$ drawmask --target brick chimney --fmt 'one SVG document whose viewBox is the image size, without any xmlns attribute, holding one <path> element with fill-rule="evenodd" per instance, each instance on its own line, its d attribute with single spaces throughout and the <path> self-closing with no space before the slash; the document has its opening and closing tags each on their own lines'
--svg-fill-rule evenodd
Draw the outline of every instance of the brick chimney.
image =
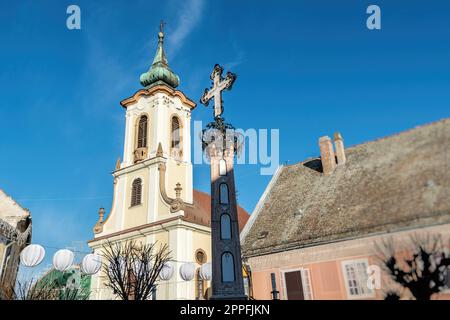
<svg viewBox="0 0 450 320">
<path fill-rule="evenodd" d="M 340 165 L 341 165 L 345 164 L 346 160 L 346 157 L 345 152 L 343 139 L 340 133 L 339 132 L 335 132 L 334 136 L 335 150 L 337 160 L 337 164 Z"/>
<path fill-rule="evenodd" d="M 321 159 L 323 171 L 324 174 L 327 175 L 332 173 L 336 167 L 336 160 L 332 142 L 330 138 L 331 137 L 326 136 L 319 138 L 319 143 Z"/>
</svg>

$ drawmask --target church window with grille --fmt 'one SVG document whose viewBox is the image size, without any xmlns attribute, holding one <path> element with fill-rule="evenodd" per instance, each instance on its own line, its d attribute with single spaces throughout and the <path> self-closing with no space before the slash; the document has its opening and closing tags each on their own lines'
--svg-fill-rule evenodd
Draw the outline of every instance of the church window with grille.
<svg viewBox="0 0 450 320">
<path fill-rule="evenodd" d="M 138 125 L 138 131 L 137 144 L 137 148 L 140 148 L 147 147 L 147 143 L 148 123 L 148 117 L 145 115 L 144 115 L 140 117 Z"/>
<path fill-rule="evenodd" d="M 134 180 L 132 184 L 131 201 L 131 206 L 136 206 L 141 204 L 142 202 L 142 180 L 139 178 L 138 178 Z"/>
<path fill-rule="evenodd" d="M 181 157 L 181 129 L 180 120 L 175 115 L 173 118 L 172 116 L 171 127 L 171 145 L 172 155 L 177 158 Z"/>
</svg>

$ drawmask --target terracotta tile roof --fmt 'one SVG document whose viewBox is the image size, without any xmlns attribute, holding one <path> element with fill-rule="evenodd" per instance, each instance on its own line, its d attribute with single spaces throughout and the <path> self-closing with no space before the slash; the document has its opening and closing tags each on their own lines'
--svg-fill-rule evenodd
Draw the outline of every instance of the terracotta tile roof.
<svg viewBox="0 0 450 320">
<path fill-rule="evenodd" d="M 316 159 L 281 168 L 259 209 L 255 211 L 254 216 L 243 234 L 243 252 L 245 256 L 261 255 L 281 251 L 381 233 L 422 227 L 439 224 L 450 223 L 450 119 L 446 119 L 392 136 L 352 147 L 346 149 L 347 161 L 345 165 L 337 167 L 335 171 L 328 176 L 322 174 L 320 169 L 310 163 L 321 163 Z"/>
<path fill-rule="evenodd" d="M 211 206 L 211 198 L 209 194 L 193 189 L 193 207 L 187 207 L 185 211 L 185 217 L 182 219 L 184 220 L 206 226 L 210 226 Z M 240 231 L 241 231 L 249 219 L 249 215 L 242 207 L 238 206 L 238 219 L 239 227 Z"/>
</svg>

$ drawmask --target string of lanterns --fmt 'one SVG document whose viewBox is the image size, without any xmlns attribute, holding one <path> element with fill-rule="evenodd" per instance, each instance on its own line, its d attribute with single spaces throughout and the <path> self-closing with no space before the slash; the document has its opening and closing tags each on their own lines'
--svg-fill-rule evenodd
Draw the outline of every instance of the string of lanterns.
<svg viewBox="0 0 450 320">
<path fill-rule="evenodd" d="M 43 246 L 36 244 L 30 244 L 21 251 L 20 256 L 20 262 L 27 267 L 34 267 L 40 264 L 43 260 L 45 256 L 45 250 Z M 67 270 L 73 265 L 74 259 L 74 253 L 67 249 L 59 249 L 54 255 L 52 261 L 53 267 L 57 270 L 63 272 Z M 84 256 L 81 263 L 80 268 L 83 273 L 89 275 L 93 275 L 99 272 L 102 265 L 102 261 L 99 255 L 91 253 Z M 189 281 L 193 280 L 195 276 L 196 266 L 193 262 L 189 262 L 181 264 L 179 271 L 180 277 L 185 281 Z M 168 261 L 162 266 L 159 276 L 160 280 L 167 281 L 172 278 L 175 270 L 174 264 L 172 261 Z M 211 281 L 212 271 L 211 263 L 206 263 L 201 265 L 199 272 L 199 276 L 202 280 Z M 137 274 L 142 269 L 151 269 L 153 265 L 144 266 L 138 261 L 133 264 L 133 269 Z M 112 272 L 110 268 L 108 272 Z"/>
</svg>

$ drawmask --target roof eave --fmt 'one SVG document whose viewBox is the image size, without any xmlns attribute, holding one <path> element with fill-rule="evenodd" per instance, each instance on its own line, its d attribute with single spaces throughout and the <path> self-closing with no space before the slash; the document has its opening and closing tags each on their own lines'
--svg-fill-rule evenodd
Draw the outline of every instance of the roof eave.
<svg viewBox="0 0 450 320">
<path fill-rule="evenodd" d="M 121 101 L 120 103 L 122 107 L 126 108 L 137 103 L 140 97 L 145 96 L 149 96 L 154 94 L 158 92 L 162 92 L 167 94 L 172 97 L 178 97 L 182 103 L 186 104 L 191 110 L 195 109 L 197 104 L 191 100 L 181 91 L 170 87 L 166 85 L 161 84 L 145 89 L 141 89 L 132 96 L 128 98 Z"/>
</svg>

